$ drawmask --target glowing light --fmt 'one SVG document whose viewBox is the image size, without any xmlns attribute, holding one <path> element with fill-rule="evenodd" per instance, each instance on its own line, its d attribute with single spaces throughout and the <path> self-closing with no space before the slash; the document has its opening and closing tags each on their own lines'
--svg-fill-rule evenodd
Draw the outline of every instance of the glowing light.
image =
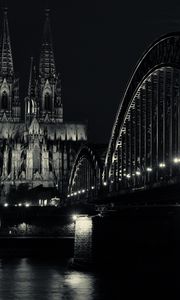
<svg viewBox="0 0 180 300">
<path fill-rule="evenodd" d="M 147 172 L 152 172 L 152 168 L 148 167 L 147 170 Z"/>
<path fill-rule="evenodd" d="M 82 193 L 85 193 L 85 190 L 83 188 Z"/>
<path fill-rule="evenodd" d="M 84 235 L 84 233 L 88 234 L 89 232 L 91 235 L 92 229 L 92 218 L 87 216 L 79 216 L 76 222 L 76 234 L 82 236 L 80 235 Z"/>
<path fill-rule="evenodd" d="M 30 205 L 31 204 L 27 203 L 26 202 L 25 207 L 29 207 Z"/>
<path fill-rule="evenodd" d="M 93 186 L 91 186 L 91 189 L 94 190 L 96 188 Z"/>
<path fill-rule="evenodd" d="M 77 192 L 75 192 L 74 195 L 75 197 L 77 194 Z"/>
<path fill-rule="evenodd" d="M 25 232 L 27 228 L 27 224 L 24 222 L 20 224 L 19 223 L 18 229 L 23 232 L 25 233 Z"/>
<path fill-rule="evenodd" d="M 103 185 L 106 186 L 107 186 L 107 182 L 104 182 Z"/>
<path fill-rule="evenodd" d="M 78 194 L 81 194 L 81 189 L 79 192 L 78 190 Z"/>
<path fill-rule="evenodd" d="M 180 158 L 176 157 L 173 159 L 174 164 L 175 163 L 179 163 L 180 162 Z"/>
<path fill-rule="evenodd" d="M 78 216 L 77 215 L 73 215 L 72 217 L 73 221 L 76 221 Z"/>
<path fill-rule="evenodd" d="M 111 181 L 112 185 L 114 182 L 112 179 Z"/>
<path fill-rule="evenodd" d="M 91 275 L 85 273 L 83 274 L 82 272 L 72 271 L 74 272 L 69 272 L 69 275 L 68 273 L 66 277 L 65 275 L 65 286 L 69 287 L 68 288 L 68 289 L 73 290 L 79 289 L 83 291 L 84 290 L 93 290 L 93 283 L 94 283 Z M 77 295 L 76 299 L 82 299 L 80 294 L 79 298 Z"/>
<path fill-rule="evenodd" d="M 70 196 L 68 193 L 67 197 L 69 198 Z"/>
<path fill-rule="evenodd" d="M 17 205 L 20 207 L 23 205 L 20 203 Z"/>
<path fill-rule="evenodd" d="M 126 175 L 127 178 L 131 178 L 131 175 L 129 174 Z"/>
<path fill-rule="evenodd" d="M 141 172 L 140 171 L 136 171 L 136 175 L 139 176 L 141 175 Z"/>
<path fill-rule="evenodd" d="M 160 163 L 159 166 L 161 168 L 165 168 L 166 167 L 165 163 Z"/>
<path fill-rule="evenodd" d="M 4 207 L 8 207 L 8 203 L 6 203 L 5 202 Z"/>
</svg>

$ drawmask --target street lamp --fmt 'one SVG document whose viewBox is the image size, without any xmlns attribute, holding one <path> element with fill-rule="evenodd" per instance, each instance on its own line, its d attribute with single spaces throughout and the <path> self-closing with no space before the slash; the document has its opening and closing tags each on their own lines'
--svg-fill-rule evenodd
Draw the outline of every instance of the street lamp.
<svg viewBox="0 0 180 300">
<path fill-rule="evenodd" d="M 77 215 L 73 215 L 72 217 L 73 221 L 76 221 L 78 216 Z"/>
<path fill-rule="evenodd" d="M 173 159 L 174 164 L 175 163 L 176 164 L 180 163 L 180 158 L 176 157 Z"/>
<path fill-rule="evenodd" d="M 160 168 L 165 168 L 166 166 L 167 165 L 163 162 L 159 163 L 159 165 Z"/>
</svg>

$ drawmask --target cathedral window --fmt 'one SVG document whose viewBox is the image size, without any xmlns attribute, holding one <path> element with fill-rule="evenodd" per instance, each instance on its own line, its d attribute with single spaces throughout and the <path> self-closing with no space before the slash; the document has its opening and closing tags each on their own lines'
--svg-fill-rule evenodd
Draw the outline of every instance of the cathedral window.
<svg viewBox="0 0 180 300">
<path fill-rule="evenodd" d="M 40 151 L 39 147 L 35 146 L 33 153 L 33 171 L 34 173 L 38 171 L 39 173 L 40 171 L 40 160 L 41 162 L 40 155 Z"/>
<path fill-rule="evenodd" d="M 6 92 L 4 91 L 2 94 L 1 104 L 1 108 L 3 109 L 7 109 L 8 107 L 8 96 Z"/>
<path fill-rule="evenodd" d="M 45 96 L 45 110 L 50 111 L 51 109 L 51 98 L 49 93 L 46 93 Z"/>
</svg>

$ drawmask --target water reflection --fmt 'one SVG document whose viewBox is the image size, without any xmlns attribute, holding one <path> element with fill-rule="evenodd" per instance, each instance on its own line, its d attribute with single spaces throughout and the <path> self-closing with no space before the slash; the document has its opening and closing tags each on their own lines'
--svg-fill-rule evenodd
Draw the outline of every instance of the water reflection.
<svg viewBox="0 0 180 300">
<path fill-rule="evenodd" d="M 70 272 L 72 273 L 67 274 L 64 279 L 64 285 L 65 289 L 64 290 L 65 292 L 63 296 L 65 297 L 64 300 L 67 297 L 69 297 L 73 296 L 73 299 L 76 300 L 90 299 L 94 299 L 95 291 L 95 279 L 93 275 L 92 274 L 88 274 L 77 272 Z M 68 290 L 68 294 L 67 292 Z"/>
<path fill-rule="evenodd" d="M 163 299 L 163 291 L 167 296 L 169 291 L 172 292 L 172 287 L 175 281 L 172 268 L 168 268 L 168 259 L 165 265 L 160 267 L 159 263 L 155 264 L 155 260 L 143 263 L 139 261 L 124 267 L 118 268 L 116 271 L 110 272 L 104 269 L 102 273 L 79 272 L 68 269 L 66 262 L 41 260 L 23 259 L 2 259 L 0 262 L 0 300 L 73 300 L 93 300 L 126 299 L 132 299 L 136 298 L 141 299 L 139 295 L 143 296 L 142 299 L 147 299 L 147 290 L 151 300 L 155 299 L 158 291 L 160 296 L 159 299 Z M 146 294 L 142 291 L 144 287 Z M 172 296 L 168 298 L 173 299 Z"/>
<path fill-rule="evenodd" d="M 42 262 L 25 259 L 19 259 L 7 261 L 3 259 L 4 260 L 0 260 L 0 300 L 13 300 L 17 299 L 30 300 L 34 299 L 53 300 L 67 299 L 80 300 L 89 300 L 96 299 L 95 294 L 96 276 L 90 273 L 72 271 L 68 270 L 66 266 L 63 266 L 57 262 Z"/>
</svg>

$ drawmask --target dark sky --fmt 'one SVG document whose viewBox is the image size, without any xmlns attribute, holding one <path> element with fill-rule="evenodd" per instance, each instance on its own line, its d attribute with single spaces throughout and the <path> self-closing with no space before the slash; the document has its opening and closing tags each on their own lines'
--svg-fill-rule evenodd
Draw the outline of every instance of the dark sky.
<svg viewBox="0 0 180 300">
<path fill-rule="evenodd" d="M 64 113 L 65 121 L 84 121 L 88 119 L 89 139 L 94 142 L 108 142 L 119 103 L 128 81 L 137 61 L 148 46 L 161 35 L 173 31 L 180 31 L 180 2 L 172 0 L 167 2 L 155 0 L 148 1 L 118 0 L 101 1 L 51 0 L 49 6 L 51 10 L 51 21 L 54 47 L 57 69 L 62 75 Z M 43 28 L 45 1 L 41 0 L 7 0 L 9 11 L 9 21 L 15 69 L 21 79 L 21 89 L 27 86 L 27 81 L 29 69 L 30 56 L 35 56 L 38 60 Z"/>
</svg>

